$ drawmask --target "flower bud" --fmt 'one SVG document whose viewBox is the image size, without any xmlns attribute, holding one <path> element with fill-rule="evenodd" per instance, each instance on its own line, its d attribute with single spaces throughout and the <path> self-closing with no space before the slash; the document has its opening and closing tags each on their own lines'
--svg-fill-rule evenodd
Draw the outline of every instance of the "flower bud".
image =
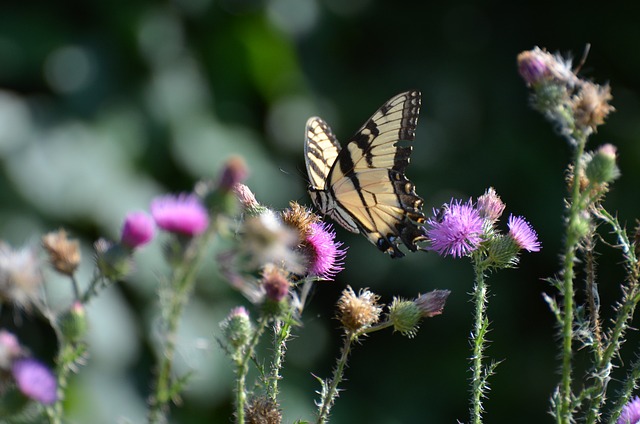
<svg viewBox="0 0 640 424">
<path fill-rule="evenodd" d="M 121 235 L 121 243 L 130 248 L 133 249 L 143 246 L 153 239 L 155 232 L 155 226 L 151 217 L 146 212 L 132 212 L 126 216 Z"/>
<path fill-rule="evenodd" d="M 78 301 L 73 303 L 70 309 L 61 315 L 58 321 L 61 332 L 68 341 L 76 342 L 82 340 L 86 333 L 88 328 L 84 306 Z"/>
<path fill-rule="evenodd" d="M 99 239 L 94 244 L 94 248 L 96 252 L 96 265 L 104 277 L 111 280 L 117 280 L 121 279 L 131 272 L 132 268 L 131 254 L 129 249 L 120 244 L 114 244 L 104 239 Z"/>
<path fill-rule="evenodd" d="M 247 311 L 244 307 L 240 306 L 232 309 L 226 319 L 220 323 L 223 334 L 228 343 L 232 347 L 238 352 L 249 342 L 254 330 Z"/>
<path fill-rule="evenodd" d="M 3 329 L 0 332 L 0 371 L 6 371 L 10 369 L 13 361 L 22 355 L 22 349 L 18 340 L 15 335 Z"/>
<path fill-rule="evenodd" d="M 592 155 L 589 156 L 585 169 L 585 173 L 590 182 L 599 184 L 602 183 L 610 183 L 621 175 L 616 163 L 616 147 L 610 144 L 605 144 L 596 152 Z"/>
<path fill-rule="evenodd" d="M 538 49 L 533 49 L 535 50 L 521 52 L 517 57 L 518 69 L 519 73 L 528 85 L 535 85 L 548 77 L 549 72 L 548 66 L 549 60 L 548 58 L 549 54 Z"/>
<path fill-rule="evenodd" d="M 484 194 L 477 199 L 477 209 L 480 217 L 489 221 L 494 222 L 498 220 L 502 214 L 506 206 L 497 194 L 493 187 L 488 188 Z"/>
<path fill-rule="evenodd" d="M 421 313 L 421 317 L 428 318 L 441 314 L 444 308 L 447 299 L 450 293 L 450 290 L 433 290 L 433 291 L 419 296 L 414 301 Z"/>
<path fill-rule="evenodd" d="M 406 337 L 413 338 L 417 332 L 422 316 L 422 311 L 416 302 L 402 299 L 400 298 L 395 298 L 389 308 L 389 319 L 393 324 L 394 330 L 399 332 Z"/>
</svg>

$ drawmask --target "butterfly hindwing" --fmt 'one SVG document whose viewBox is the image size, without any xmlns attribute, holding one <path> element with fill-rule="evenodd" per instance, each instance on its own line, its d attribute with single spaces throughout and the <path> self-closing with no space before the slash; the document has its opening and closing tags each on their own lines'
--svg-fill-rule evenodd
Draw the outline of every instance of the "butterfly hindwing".
<svg viewBox="0 0 640 424">
<path fill-rule="evenodd" d="M 421 210 L 423 201 L 415 192 L 413 185 L 403 173 L 409 162 L 412 147 L 397 145 L 400 140 L 410 141 L 414 139 L 420 103 L 420 92 L 411 91 L 395 96 L 382 106 L 362 127 L 342 151 L 328 126 L 317 117 L 309 121 L 307 127 L 307 141 L 305 150 L 308 170 L 311 182 L 310 193 L 315 204 L 321 212 L 330 216 L 347 229 L 356 233 L 358 229 L 381 250 L 389 253 L 393 257 L 400 257 L 404 254 L 397 248 L 400 241 L 413 251 L 418 249 L 417 242 L 425 239 L 423 229 L 416 224 L 424 222 L 425 218 Z M 316 149 L 327 149 L 326 153 L 318 154 Z"/>
</svg>

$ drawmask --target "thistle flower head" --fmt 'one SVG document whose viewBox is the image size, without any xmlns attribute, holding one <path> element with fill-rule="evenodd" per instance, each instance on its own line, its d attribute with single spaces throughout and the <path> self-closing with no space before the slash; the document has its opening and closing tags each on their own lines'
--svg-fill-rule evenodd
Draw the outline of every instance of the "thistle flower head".
<svg viewBox="0 0 640 424">
<path fill-rule="evenodd" d="M 530 224 L 522 217 L 510 215 L 508 219 L 509 235 L 521 249 L 531 252 L 536 252 L 540 251 L 541 247 L 537 234 Z"/>
<path fill-rule="evenodd" d="M 497 221 L 502 214 L 506 206 L 499 197 L 494 189 L 491 187 L 486 190 L 484 194 L 478 198 L 476 207 L 481 218 L 485 219 L 492 223 Z"/>
<path fill-rule="evenodd" d="M 265 208 L 259 204 L 253 192 L 244 184 L 239 183 L 234 185 L 233 190 L 238 200 L 245 211 L 252 215 L 258 215 L 266 210 Z"/>
<path fill-rule="evenodd" d="M 136 212 L 132 212 L 127 215 L 124 222 L 121 234 L 121 243 L 133 249 L 143 246 L 151 241 L 155 234 L 155 226 L 153 220 L 147 213 L 140 211 Z"/>
<path fill-rule="evenodd" d="M 445 256 L 450 255 L 454 257 L 460 257 L 467 256 L 477 249 L 482 240 L 483 228 L 483 221 L 477 209 L 473 207 L 471 200 L 466 203 L 458 201 L 453 201 L 449 204 L 444 206 L 443 213 L 434 213 L 435 216 L 431 218 L 427 221 L 427 235 L 431 242 L 430 250 L 434 250 L 440 255 Z"/>
<path fill-rule="evenodd" d="M 12 368 L 12 374 L 19 390 L 28 397 L 36 401 L 46 405 L 52 405 L 57 399 L 57 382 L 55 376 L 48 367 L 36 360 L 31 358 L 20 359 L 14 362 Z"/>
<path fill-rule="evenodd" d="M 280 302 L 288 295 L 291 284 L 287 277 L 287 273 L 282 269 L 269 264 L 264 268 L 261 283 L 266 295 L 266 298 L 274 302 Z"/>
<path fill-rule="evenodd" d="M 636 396 L 624 406 L 616 424 L 638 424 L 640 421 L 640 397 Z"/>
<path fill-rule="evenodd" d="M 610 85 L 599 86 L 589 81 L 584 81 L 579 92 L 574 96 L 572 104 L 576 123 L 577 126 L 587 130 L 595 131 L 598 126 L 603 124 L 608 114 L 616 109 L 608 103 L 612 98 Z"/>
<path fill-rule="evenodd" d="M 202 234 L 207 228 L 209 224 L 209 218 L 208 213 L 199 198 L 194 195 L 185 193 L 178 195 L 164 195 L 153 200 L 151 204 L 151 213 L 158 227 L 166 231 L 192 237 Z"/>
<path fill-rule="evenodd" d="M 17 250 L 15 250 L 6 243 L 0 242 L 0 301 L 6 301 L 28 310 L 30 307 L 39 303 L 40 290 L 43 280 L 40 266 L 40 262 L 34 250 L 28 247 Z"/>
<path fill-rule="evenodd" d="M 369 327 L 378 322 L 382 309 L 378 304 L 379 296 L 366 289 L 361 289 L 357 295 L 349 285 L 343 292 L 337 304 L 338 313 L 337 317 L 340 321 L 346 330 L 353 332 Z"/>
<path fill-rule="evenodd" d="M 316 276 L 324 280 L 332 280 L 336 274 L 344 269 L 343 262 L 347 250 L 342 248 L 342 243 L 335 240 L 336 234 L 331 225 L 323 222 L 314 222 L 309 225 L 309 231 L 302 244 L 302 251 L 307 260 L 307 272 L 309 275 Z"/>
<path fill-rule="evenodd" d="M 55 232 L 50 232 L 42 237 L 42 245 L 48 254 L 50 262 L 54 269 L 64 275 L 72 276 L 75 272 L 81 261 L 81 255 L 78 240 L 70 240 L 65 230 L 61 229 Z"/>
<path fill-rule="evenodd" d="M 3 329 L 0 332 L 0 370 L 5 371 L 9 370 L 13 362 L 22 355 L 22 349 L 18 340 L 15 335 Z"/>
<path fill-rule="evenodd" d="M 248 424 L 280 424 L 282 421 L 282 414 L 278 404 L 267 398 L 263 397 L 256 397 L 249 399 L 245 407 L 245 422 Z"/>
</svg>

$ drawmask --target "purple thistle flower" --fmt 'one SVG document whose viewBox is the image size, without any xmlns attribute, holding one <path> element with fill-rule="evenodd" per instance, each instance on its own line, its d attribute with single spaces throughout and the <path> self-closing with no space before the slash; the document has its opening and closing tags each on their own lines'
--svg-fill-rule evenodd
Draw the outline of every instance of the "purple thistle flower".
<svg viewBox="0 0 640 424">
<path fill-rule="evenodd" d="M 155 232 L 155 226 L 153 220 L 147 213 L 139 211 L 130 213 L 126 216 L 121 235 L 121 242 L 127 246 L 133 249 L 143 246 L 153 239 Z"/>
<path fill-rule="evenodd" d="M 530 252 L 536 252 L 540 251 L 541 247 L 537 234 L 531 226 L 523 217 L 510 215 L 508 221 L 509 235 L 521 249 L 524 249 Z"/>
<path fill-rule="evenodd" d="M 335 275 L 344 269 L 343 265 L 343 261 L 346 254 L 346 249 L 341 249 L 342 243 L 335 241 L 335 233 L 330 224 L 322 222 L 318 222 L 309 224 L 309 231 L 305 241 L 307 248 L 305 252 L 308 258 L 308 274 L 320 277 L 325 280 L 332 280 Z"/>
<path fill-rule="evenodd" d="M 617 424 L 637 424 L 640 420 L 640 398 L 637 396 L 625 405 L 616 423 Z"/>
<path fill-rule="evenodd" d="M 194 236 L 202 234 L 207 228 L 209 223 L 208 212 L 201 202 L 199 198 L 194 195 L 184 193 L 179 195 L 167 195 L 159 197 L 153 200 L 151 204 L 151 213 L 157 225 L 162 229 L 173 233 L 177 233 L 188 236 Z"/>
<path fill-rule="evenodd" d="M 57 382 L 55 376 L 48 367 L 36 360 L 31 358 L 26 358 L 15 361 L 12 368 L 12 373 L 18 388 L 24 395 L 45 405 L 50 405 L 56 402 L 57 398 Z"/>
<path fill-rule="evenodd" d="M 460 257 L 467 256 L 476 249 L 482 240 L 483 228 L 483 221 L 479 213 L 473 206 L 471 200 L 464 204 L 459 201 L 452 201 L 449 205 L 445 205 L 443 214 L 438 213 L 427 221 L 428 228 L 427 235 L 431 241 L 431 250 L 434 250 L 442 256 L 450 255 L 454 257 Z"/>
</svg>

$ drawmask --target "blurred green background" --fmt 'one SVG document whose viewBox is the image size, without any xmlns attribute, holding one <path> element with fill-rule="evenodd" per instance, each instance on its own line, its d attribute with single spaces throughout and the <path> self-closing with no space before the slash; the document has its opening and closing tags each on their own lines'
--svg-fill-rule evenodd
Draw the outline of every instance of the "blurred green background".
<svg viewBox="0 0 640 424">
<path fill-rule="evenodd" d="M 100 236 L 116 238 L 127 210 L 148 208 L 149 200 L 163 192 L 189 191 L 198 178 L 216 176 L 222 163 L 233 154 L 244 156 L 252 172 L 247 183 L 263 203 L 282 210 L 292 199 L 309 205 L 303 156 L 303 128 L 309 115 L 323 116 L 343 143 L 385 100 L 406 89 L 420 89 L 423 103 L 409 175 L 425 200 L 425 212 L 453 198 L 477 197 L 492 185 L 507 204 L 507 212 L 526 216 L 539 233 L 543 251 L 522 256 L 520 268 L 491 275 L 489 316 L 492 322 L 490 357 L 501 361 L 486 404 L 486 422 L 549 422 L 549 397 L 558 381 L 554 324 L 540 293 L 554 293 L 543 280 L 557 273 L 562 242 L 563 178 L 570 150 L 549 124 L 528 106 L 527 91 L 516 70 L 516 54 L 536 45 L 580 57 L 587 42 L 592 48 L 581 75 L 611 84 L 616 111 L 590 142 L 591 148 L 607 141 L 618 146 L 622 175 L 605 202 L 630 228 L 640 215 L 637 188 L 640 177 L 640 33 L 638 5 L 612 2 L 591 9 L 581 2 L 557 3 L 550 7 L 538 2 L 387 2 L 371 0 L 265 0 L 85 1 L 69 0 L 4 3 L 0 16 L 0 238 L 16 246 L 37 242 L 42 233 L 63 226 L 85 246 L 80 281 L 91 279 L 91 243 Z M 333 306 L 344 286 L 369 287 L 389 303 L 394 295 L 409 297 L 437 288 L 452 290 L 444 315 L 428 320 L 413 340 L 389 332 L 375 334 L 355 348 L 332 422 L 412 423 L 468 421 L 468 368 L 472 273 L 469 262 L 419 253 L 391 261 L 360 236 L 338 229 L 338 237 L 349 247 L 345 272 L 317 289 L 297 337 L 290 342 L 282 389 L 285 422 L 312 418 L 318 385 L 312 374 L 328 378 L 341 343 Z M 70 423 L 143 422 L 155 338 L 157 281 L 166 271 L 157 242 L 138 253 L 138 267 L 129 280 L 110 288 L 88 306 L 91 350 L 88 364 L 74 380 L 69 397 Z M 218 325 L 232 306 L 248 303 L 228 287 L 211 260 L 202 272 L 197 293 L 182 322 L 177 370 L 196 373 L 172 419 L 176 423 L 223 423 L 231 421 L 231 367 L 217 343 Z M 603 306 L 612 304 L 622 277 L 617 254 L 602 245 L 601 285 Z M 63 309 L 72 297 L 67 282 L 49 272 L 47 290 L 54 308 Z M 36 352 L 52 341 L 23 319 L 22 336 Z M 625 345 L 628 365 L 639 342 L 633 338 Z"/>
</svg>

